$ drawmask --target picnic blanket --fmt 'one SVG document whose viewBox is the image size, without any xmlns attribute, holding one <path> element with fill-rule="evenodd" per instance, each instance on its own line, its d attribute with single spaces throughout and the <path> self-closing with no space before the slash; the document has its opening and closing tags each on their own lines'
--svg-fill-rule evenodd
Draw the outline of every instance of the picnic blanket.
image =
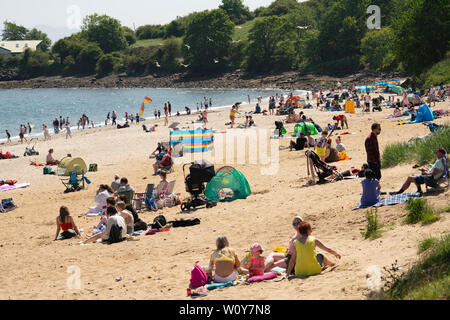
<svg viewBox="0 0 450 320">
<path fill-rule="evenodd" d="M 410 198 L 416 198 L 420 197 L 420 193 L 403 193 L 395 195 L 394 195 L 380 200 L 379 202 L 374 205 L 370 206 L 361 206 L 361 202 L 353 209 L 354 210 L 373 207 L 379 207 L 383 206 L 399 204 L 404 203 Z"/>
<path fill-rule="evenodd" d="M 12 190 L 20 188 L 24 188 L 30 186 L 30 183 L 19 183 L 21 184 L 9 185 L 7 184 L 0 186 L 0 192 Z"/>
</svg>

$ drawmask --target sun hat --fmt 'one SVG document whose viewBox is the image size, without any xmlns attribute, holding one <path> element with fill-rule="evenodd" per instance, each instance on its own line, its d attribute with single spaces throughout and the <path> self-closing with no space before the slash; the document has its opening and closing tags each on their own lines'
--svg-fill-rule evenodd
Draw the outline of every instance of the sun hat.
<svg viewBox="0 0 450 320">
<path fill-rule="evenodd" d="M 260 244 L 258 243 L 254 243 L 251 247 L 251 249 L 250 247 L 251 252 L 260 251 L 264 251 L 264 250 Z"/>
</svg>

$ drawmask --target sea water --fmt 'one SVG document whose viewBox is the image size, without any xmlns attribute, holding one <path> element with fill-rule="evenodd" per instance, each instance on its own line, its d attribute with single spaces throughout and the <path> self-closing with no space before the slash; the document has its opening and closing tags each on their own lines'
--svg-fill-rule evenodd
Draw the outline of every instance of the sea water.
<svg viewBox="0 0 450 320">
<path fill-rule="evenodd" d="M 139 112 L 145 97 L 149 97 L 153 100 L 151 104 L 145 104 L 145 110 L 143 117 L 147 119 L 153 119 L 155 109 L 161 111 L 161 117 L 164 118 L 164 103 L 170 101 L 172 118 L 178 111 L 184 115 L 186 106 L 190 108 L 193 115 L 197 110 L 197 104 L 201 106 L 200 102 L 204 102 L 204 98 L 212 99 L 212 108 L 229 107 L 237 102 L 248 103 L 248 95 L 254 104 L 259 96 L 266 100 L 271 96 L 283 94 L 286 96 L 290 92 L 276 89 L 255 90 L 247 89 L 192 89 L 122 88 L 112 89 L 82 88 L 57 89 L 16 89 L 0 90 L 0 143 L 6 141 L 6 129 L 10 132 L 12 140 L 17 141 L 20 124 L 26 125 L 30 123 L 32 130 L 31 137 L 37 137 L 42 136 L 42 124 L 47 124 L 50 133 L 53 133 L 53 121 L 61 116 L 65 119 L 69 116 L 69 122 L 72 129 L 76 131 L 78 121 L 83 114 L 87 115 L 90 122 L 94 121 L 95 127 L 104 126 L 107 114 L 116 111 L 118 123 L 124 122 L 125 112 L 135 115 Z M 306 91 L 296 90 L 295 95 L 306 95 Z M 28 131 L 24 137 L 28 137 Z"/>
</svg>

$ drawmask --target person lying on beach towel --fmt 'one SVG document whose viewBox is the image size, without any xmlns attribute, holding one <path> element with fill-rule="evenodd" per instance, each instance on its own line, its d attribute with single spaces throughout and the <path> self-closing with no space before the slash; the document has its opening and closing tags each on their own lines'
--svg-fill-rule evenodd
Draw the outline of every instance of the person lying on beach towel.
<svg viewBox="0 0 450 320">
<path fill-rule="evenodd" d="M 19 157 L 12 154 L 9 152 L 4 153 L 4 155 L 0 150 L 0 160 L 3 159 L 12 159 L 17 158 Z"/>
<path fill-rule="evenodd" d="M 210 261 L 209 267 L 207 271 L 210 277 L 214 279 L 214 282 L 221 283 L 225 283 L 230 281 L 234 281 L 238 276 L 238 271 L 237 271 L 240 267 L 240 262 L 234 249 L 229 247 L 229 244 L 227 238 L 223 236 L 217 238 L 216 243 L 216 249 L 211 256 Z"/>
<path fill-rule="evenodd" d="M 318 274 L 320 274 L 324 268 L 336 266 L 336 264 L 326 258 L 326 256 L 322 254 L 316 254 L 316 246 L 323 250 L 333 254 L 336 258 L 341 259 L 341 257 L 338 253 L 322 244 L 319 240 L 312 236 L 311 237 L 312 229 L 310 223 L 303 221 L 299 226 L 299 232 L 302 236 L 295 241 L 295 249 L 289 263 L 287 273 L 290 277 L 292 271 L 294 268 L 296 276 L 308 276 Z"/>
</svg>

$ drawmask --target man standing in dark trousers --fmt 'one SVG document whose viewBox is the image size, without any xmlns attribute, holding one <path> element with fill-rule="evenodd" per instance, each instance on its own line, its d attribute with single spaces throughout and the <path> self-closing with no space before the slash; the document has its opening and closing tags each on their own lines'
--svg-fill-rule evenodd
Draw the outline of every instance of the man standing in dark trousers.
<svg viewBox="0 0 450 320">
<path fill-rule="evenodd" d="M 168 105 L 168 112 L 171 117 L 171 104 L 169 100 Z"/>
<path fill-rule="evenodd" d="M 371 128 L 372 130 L 371 134 L 366 138 L 365 143 L 365 147 L 367 154 L 367 160 L 369 167 L 375 174 L 376 178 L 380 181 L 381 177 L 381 162 L 380 157 L 379 146 L 377 137 L 381 132 L 381 125 L 377 123 L 373 123 Z"/>
</svg>

